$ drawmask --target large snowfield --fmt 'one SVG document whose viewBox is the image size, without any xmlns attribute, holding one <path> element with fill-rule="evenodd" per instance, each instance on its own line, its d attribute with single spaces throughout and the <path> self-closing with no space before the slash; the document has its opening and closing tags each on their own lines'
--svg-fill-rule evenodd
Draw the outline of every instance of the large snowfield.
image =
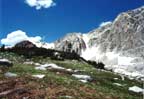
<svg viewBox="0 0 144 99">
<path fill-rule="evenodd" d="M 103 62 L 106 66 L 104 67 L 108 70 L 110 70 L 121 75 L 123 75 L 129 77 L 131 79 L 133 79 L 144 80 L 144 63 L 133 63 L 133 60 L 136 58 L 131 57 L 121 56 L 120 53 L 110 52 L 108 52 L 104 53 L 99 50 L 99 46 L 95 47 L 89 47 L 88 44 L 89 39 L 88 35 L 84 34 L 83 36 L 83 40 L 85 41 L 87 48 L 87 49 L 82 51 L 81 57 L 82 57 L 87 60 L 92 60 L 98 62 Z"/>
</svg>

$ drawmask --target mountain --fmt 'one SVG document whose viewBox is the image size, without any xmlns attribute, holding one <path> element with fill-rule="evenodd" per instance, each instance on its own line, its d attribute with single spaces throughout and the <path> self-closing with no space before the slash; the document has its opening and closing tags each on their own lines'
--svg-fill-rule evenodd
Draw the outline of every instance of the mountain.
<svg viewBox="0 0 144 99">
<path fill-rule="evenodd" d="M 25 41 L 20 42 L 15 45 L 14 47 L 17 48 L 35 48 L 36 46 L 36 45 L 29 41 L 25 40 Z"/>
<path fill-rule="evenodd" d="M 86 49 L 86 45 L 84 39 L 83 40 L 83 35 L 80 33 L 70 33 L 68 34 L 64 37 L 54 42 L 55 48 L 57 50 L 69 52 L 73 52 L 73 51 L 79 54 L 81 54 L 81 51 L 84 49 Z"/>
<path fill-rule="evenodd" d="M 130 77 L 143 78 L 144 80 L 144 6 L 141 7 L 133 10 L 130 10 L 126 12 L 120 13 L 113 22 L 106 25 L 100 27 L 86 34 L 78 33 L 72 33 L 68 34 L 63 38 L 60 39 L 55 42 L 54 41 L 55 47 L 55 49 L 60 50 L 66 51 L 70 51 L 74 50 L 76 52 L 84 58 L 88 60 L 101 61 L 106 64 L 106 68 L 118 73 L 130 76 Z M 68 43 L 72 45 L 69 48 L 67 44 Z"/>
</svg>

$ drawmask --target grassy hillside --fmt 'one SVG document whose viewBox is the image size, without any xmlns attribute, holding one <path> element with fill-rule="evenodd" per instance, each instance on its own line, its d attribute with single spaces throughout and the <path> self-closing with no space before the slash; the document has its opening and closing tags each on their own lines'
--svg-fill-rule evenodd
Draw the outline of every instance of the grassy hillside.
<svg viewBox="0 0 144 99">
<path fill-rule="evenodd" d="M 5 77 L 3 72 L 0 72 L 0 93 L 5 92 L 8 90 L 17 89 L 19 90 L 14 91 L 7 95 L 2 97 L 2 99 L 142 99 L 142 94 L 138 94 L 128 91 L 128 88 L 133 86 L 137 86 L 142 87 L 142 82 L 134 81 L 135 80 L 130 80 L 126 77 L 123 81 L 120 76 L 107 71 L 95 69 L 94 67 L 84 62 L 75 60 L 66 60 L 64 61 L 52 60 L 49 58 L 38 57 L 34 57 L 30 59 L 26 59 L 24 56 L 20 56 L 12 53 L 0 53 L 0 57 L 2 58 L 6 58 L 10 60 L 14 63 L 13 67 L 9 68 L 5 72 L 9 72 L 14 73 L 18 75 L 17 77 Z M 53 63 L 58 65 L 67 69 L 70 69 L 74 71 L 79 71 L 74 74 L 87 75 L 88 75 L 93 79 L 85 83 L 84 83 L 80 81 L 76 78 L 71 75 L 75 73 L 62 70 L 55 69 L 39 70 L 35 69 L 36 65 L 33 65 L 36 63 L 44 64 L 47 63 Z M 42 79 L 33 77 L 32 75 L 36 75 L 37 74 L 42 74 L 46 76 Z M 23 63 L 27 61 L 32 62 L 34 62 L 31 64 L 27 63 Z M 118 83 L 122 85 L 123 86 L 119 86 L 114 83 Z"/>
</svg>

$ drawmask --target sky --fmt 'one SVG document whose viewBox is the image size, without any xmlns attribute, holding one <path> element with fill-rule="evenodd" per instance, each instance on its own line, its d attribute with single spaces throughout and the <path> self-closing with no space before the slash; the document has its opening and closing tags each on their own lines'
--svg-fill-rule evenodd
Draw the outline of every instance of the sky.
<svg viewBox="0 0 144 99">
<path fill-rule="evenodd" d="M 38 41 L 43 40 L 47 42 L 52 42 L 64 36 L 65 34 L 73 32 L 77 32 L 86 33 L 100 26 L 110 22 L 114 20 L 117 16 L 119 13 L 123 12 L 140 7 L 144 4 L 144 0 L 0 0 L 0 38 L 1 44 L 3 43 L 7 44 L 16 37 L 17 39 L 14 40 L 20 39 L 23 37 L 26 39 L 30 39 Z"/>
</svg>

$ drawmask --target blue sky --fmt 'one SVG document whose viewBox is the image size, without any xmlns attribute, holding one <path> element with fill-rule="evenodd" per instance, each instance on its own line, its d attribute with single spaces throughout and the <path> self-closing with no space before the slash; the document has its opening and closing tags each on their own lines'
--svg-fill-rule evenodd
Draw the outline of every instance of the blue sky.
<svg viewBox="0 0 144 99">
<path fill-rule="evenodd" d="M 140 7 L 140 6 L 144 5 L 144 0 L 51 0 L 49 1 L 53 1 L 53 5 L 46 7 L 38 6 L 36 7 L 27 3 L 26 4 L 26 0 L 0 0 L 0 30 L 0 39 L 5 38 L 6 38 L 7 34 L 17 30 L 21 30 L 25 32 L 29 36 L 33 37 L 34 36 L 38 36 L 45 37 L 45 41 L 50 42 L 54 41 L 59 38 L 64 36 L 66 33 L 73 32 L 80 32 L 85 33 L 91 31 L 91 30 L 96 28 L 103 22 L 110 21 L 114 20 L 119 13 L 136 8 Z"/>
</svg>

